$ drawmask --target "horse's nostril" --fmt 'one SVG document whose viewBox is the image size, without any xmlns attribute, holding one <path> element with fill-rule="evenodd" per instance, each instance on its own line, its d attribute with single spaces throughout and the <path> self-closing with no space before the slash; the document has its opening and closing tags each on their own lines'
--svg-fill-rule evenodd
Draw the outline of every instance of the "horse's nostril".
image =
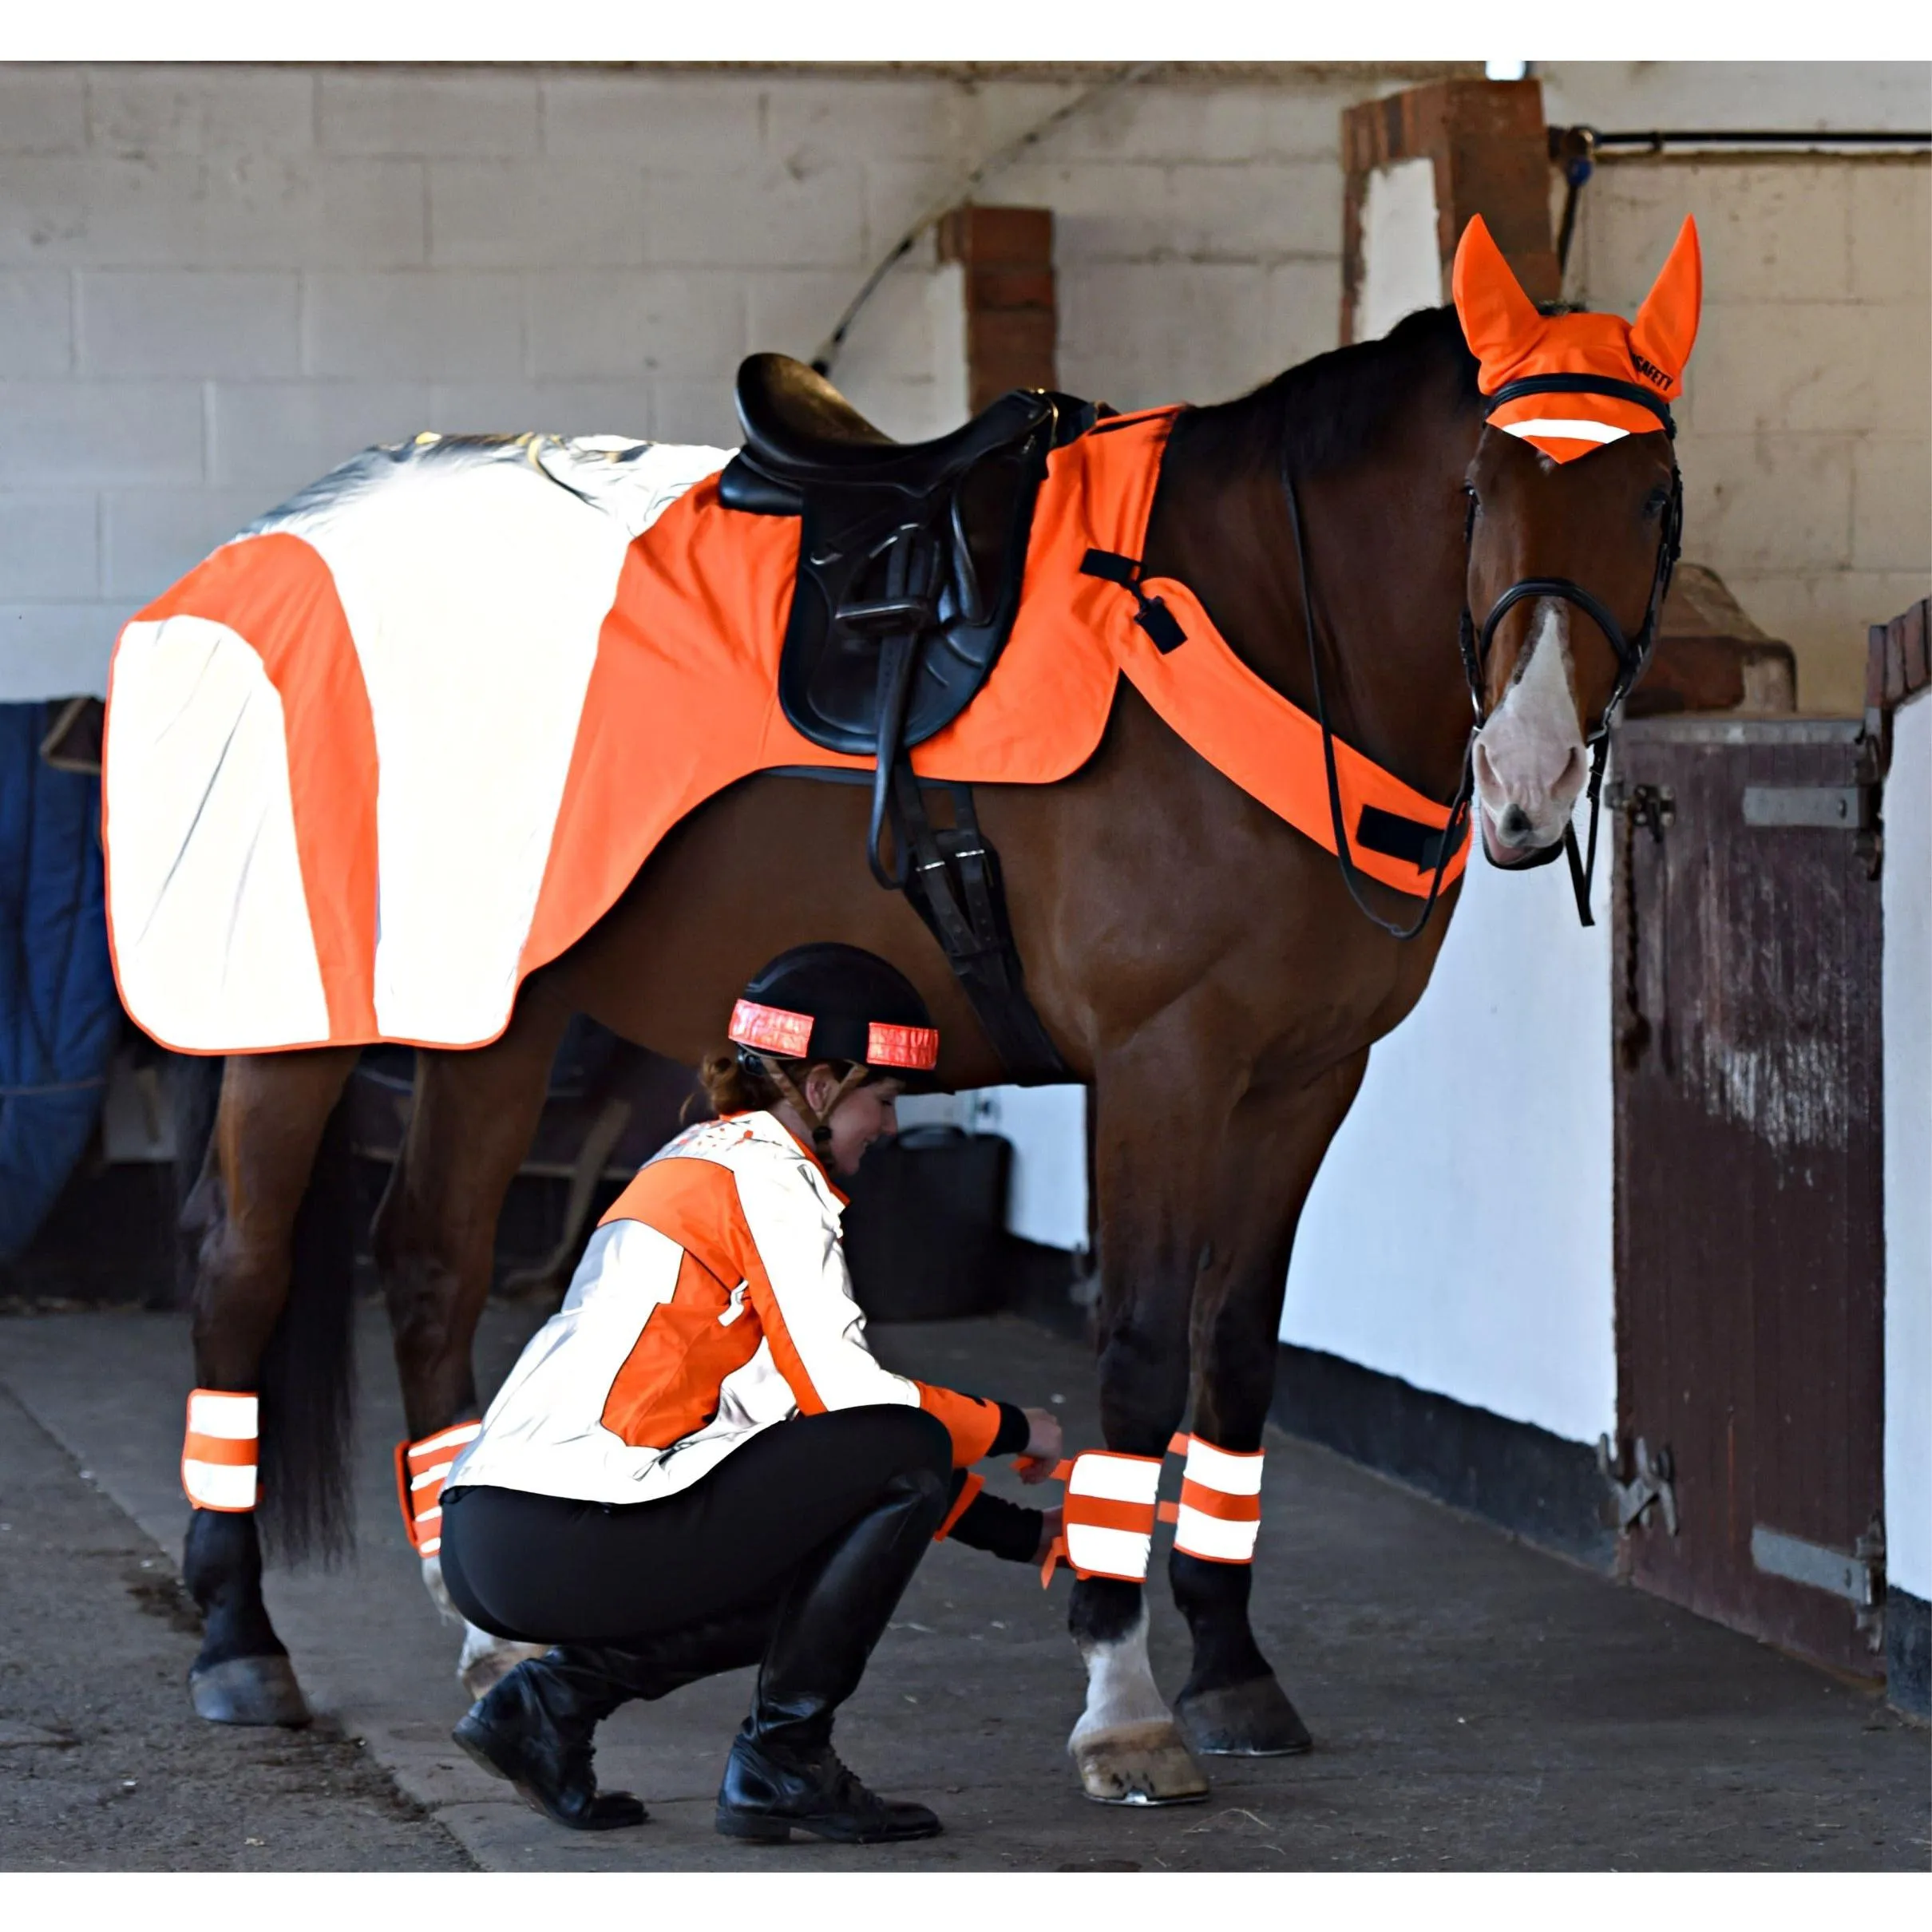
<svg viewBox="0 0 1932 1932">
<path fill-rule="evenodd" d="M 1531 828 L 1531 821 L 1526 811 L 1518 804 L 1512 802 L 1506 806 L 1498 821 L 1498 830 L 1504 837 L 1514 840 L 1520 839 L 1527 835 Z"/>
</svg>

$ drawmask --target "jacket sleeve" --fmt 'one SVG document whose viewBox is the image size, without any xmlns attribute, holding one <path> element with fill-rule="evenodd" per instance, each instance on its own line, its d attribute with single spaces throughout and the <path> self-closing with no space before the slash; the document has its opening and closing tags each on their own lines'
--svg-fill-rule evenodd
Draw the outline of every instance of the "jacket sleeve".
<svg viewBox="0 0 1932 1932">
<path fill-rule="evenodd" d="M 924 1408 L 944 1424 L 952 1441 L 954 1466 L 963 1468 L 988 1454 L 1001 1428 L 1000 1404 L 891 1373 L 877 1361 L 865 1337 L 865 1316 L 853 1297 L 849 1275 L 836 1225 L 804 1190 L 740 1169 L 737 1174 L 739 1202 L 750 1243 L 742 1260 L 749 1296 L 776 1363 L 803 1414 L 893 1402 Z"/>
</svg>

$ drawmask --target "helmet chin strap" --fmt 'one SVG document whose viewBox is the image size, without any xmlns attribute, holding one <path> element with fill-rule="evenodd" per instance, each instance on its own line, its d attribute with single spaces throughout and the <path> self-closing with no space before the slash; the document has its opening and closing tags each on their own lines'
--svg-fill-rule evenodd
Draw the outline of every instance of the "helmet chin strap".
<svg viewBox="0 0 1932 1932">
<path fill-rule="evenodd" d="M 829 1172 L 832 1168 L 832 1129 L 829 1118 L 844 1099 L 867 1079 L 872 1070 L 863 1063 L 854 1064 L 833 1092 L 822 1111 L 814 1107 L 803 1092 L 775 1059 L 763 1055 L 750 1055 L 790 1107 L 798 1114 L 810 1131 L 817 1155 Z"/>
</svg>

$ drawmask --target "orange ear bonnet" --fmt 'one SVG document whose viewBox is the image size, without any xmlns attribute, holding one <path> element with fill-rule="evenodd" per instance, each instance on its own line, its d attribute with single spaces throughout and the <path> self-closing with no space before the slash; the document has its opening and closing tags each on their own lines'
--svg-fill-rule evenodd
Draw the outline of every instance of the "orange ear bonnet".
<svg viewBox="0 0 1932 1932">
<path fill-rule="evenodd" d="M 1491 425 L 1527 441 L 1560 463 L 1574 460 L 1627 434 L 1676 430 L 1667 403 L 1681 394 L 1683 374 L 1696 334 L 1701 296 L 1701 255 L 1694 220 L 1686 216 L 1668 259 L 1632 323 L 1603 313 L 1542 315 L 1524 292 L 1479 215 L 1467 226 L 1456 252 L 1452 280 L 1454 301 L 1469 347 L 1480 362 L 1479 381 Z"/>
</svg>

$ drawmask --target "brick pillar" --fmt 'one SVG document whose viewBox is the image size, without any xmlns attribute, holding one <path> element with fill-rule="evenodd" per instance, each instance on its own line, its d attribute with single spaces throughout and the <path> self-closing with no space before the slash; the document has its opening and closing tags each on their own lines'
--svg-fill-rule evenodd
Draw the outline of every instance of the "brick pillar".
<svg viewBox="0 0 1932 1932">
<path fill-rule="evenodd" d="M 1551 234 L 1550 160 L 1539 81 L 1531 79 L 1511 83 L 1462 79 L 1432 82 L 1344 109 L 1342 117 L 1344 169 L 1344 271 L 1340 341 L 1356 341 L 1370 251 L 1364 219 L 1373 182 L 1408 161 L 1427 161 L 1433 173 L 1438 301 L 1449 299 L 1449 276 L 1457 241 L 1471 216 L 1481 213 L 1527 293 L 1536 301 L 1556 299 L 1561 281 Z M 1430 282 L 1426 264 L 1417 264 L 1417 286 Z"/>
<path fill-rule="evenodd" d="M 965 204 L 948 212 L 941 220 L 937 238 L 939 259 L 963 266 L 968 407 L 976 414 L 1011 389 L 1055 387 L 1057 320 L 1052 255 L 1053 219 L 1051 210 Z"/>
</svg>

